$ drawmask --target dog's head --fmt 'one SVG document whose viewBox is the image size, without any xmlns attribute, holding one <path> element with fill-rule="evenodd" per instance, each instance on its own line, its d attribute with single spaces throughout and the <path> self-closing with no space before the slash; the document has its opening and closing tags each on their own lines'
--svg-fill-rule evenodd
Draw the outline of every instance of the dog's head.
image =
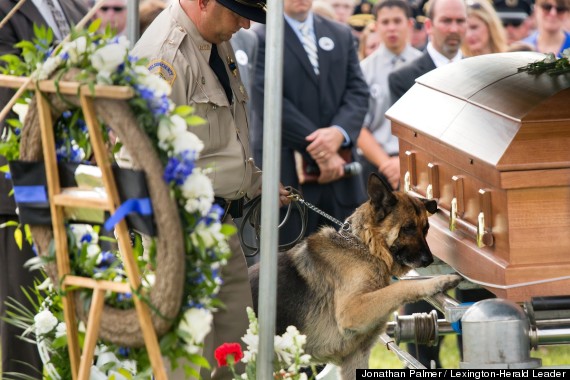
<svg viewBox="0 0 570 380">
<path fill-rule="evenodd" d="M 426 236 L 429 228 L 428 216 L 427 211 L 433 214 L 437 209 L 437 203 L 432 200 L 423 199 L 411 196 L 402 192 L 394 192 L 387 183 L 376 174 L 372 174 L 368 180 L 369 210 L 373 214 L 372 229 L 374 230 L 373 234 L 381 236 L 392 257 L 393 261 L 401 266 L 404 272 L 412 268 L 425 267 L 433 262 L 433 257 L 426 240 Z"/>
</svg>

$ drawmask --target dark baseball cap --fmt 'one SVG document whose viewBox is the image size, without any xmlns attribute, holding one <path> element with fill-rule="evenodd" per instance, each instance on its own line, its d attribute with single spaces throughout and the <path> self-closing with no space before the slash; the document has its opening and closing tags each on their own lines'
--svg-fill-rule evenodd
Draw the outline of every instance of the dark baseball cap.
<svg viewBox="0 0 570 380">
<path fill-rule="evenodd" d="M 530 16 L 532 12 L 532 5 L 530 0 L 495 0 L 493 3 L 496 11 L 503 24 L 509 24 L 516 23 L 520 24 Z"/>
<path fill-rule="evenodd" d="M 265 24 L 266 20 L 266 0 L 215 0 L 220 4 L 236 13 L 241 16 L 253 21 L 260 23 Z"/>
</svg>

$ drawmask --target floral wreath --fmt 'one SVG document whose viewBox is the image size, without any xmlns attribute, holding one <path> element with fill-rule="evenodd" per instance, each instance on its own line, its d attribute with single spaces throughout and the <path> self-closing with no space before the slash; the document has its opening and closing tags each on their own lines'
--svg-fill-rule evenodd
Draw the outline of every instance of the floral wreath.
<svg viewBox="0 0 570 380">
<path fill-rule="evenodd" d="M 34 26 L 35 36 L 34 41 L 21 41 L 15 46 L 22 50 L 21 56 L 7 55 L 0 57 L 6 64 L 2 70 L 4 74 L 33 77 L 36 81 L 55 77 L 56 87 L 60 79 L 73 75 L 75 80 L 92 88 L 96 84 L 130 86 L 135 94 L 127 103 L 142 132 L 148 136 L 164 170 L 161 176 L 168 189 L 167 193 L 174 201 L 181 221 L 185 267 L 182 288 L 182 305 L 176 315 L 169 319 L 169 330 L 159 336 L 161 352 L 176 367 L 179 359 L 185 359 L 184 369 L 187 375 L 199 377 L 191 364 L 209 367 L 207 361 L 198 354 L 209 331 L 213 312 L 222 305 L 216 297 L 221 284 L 220 271 L 230 254 L 227 240 L 236 228 L 220 223 L 223 211 L 214 201 L 214 195 L 208 168 L 200 168 L 194 165 L 204 145 L 198 137 L 187 130 L 187 125 L 199 125 L 204 121 L 193 114 L 190 106 L 175 107 L 169 98 L 170 86 L 163 80 L 147 71 L 146 62 L 129 55 L 129 42 L 123 37 L 116 37 L 108 30 L 101 34 L 95 34 L 100 22 L 96 21 L 85 31 L 73 31 L 69 41 L 52 50 L 53 31 Z M 34 321 L 24 334 L 35 336 L 50 379 L 71 378 L 60 293 L 49 279 L 35 292 L 38 299 Z M 72 273 L 103 280 L 127 282 L 119 250 L 103 249 L 99 243 L 106 240 L 113 244 L 114 238 L 102 234 L 98 225 L 69 223 L 68 240 Z M 101 340 L 97 346 L 95 363 L 91 369 L 91 379 L 107 378 L 112 374 L 116 378 L 151 377 L 152 369 L 145 348 Z M 67 107 L 55 121 L 56 151 L 59 162 L 85 163 L 91 157 L 91 148 L 81 108 L 59 94 L 58 99 Z M 150 298 L 145 298 L 158 280 L 153 270 L 157 265 L 157 241 L 140 234 L 133 234 L 133 249 L 142 279 L 143 289 L 134 290 L 156 314 L 160 314 Z M 32 108 L 28 113 L 34 93 L 27 91 L 13 108 L 20 118 L 8 120 L 8 132 L 0 146 L 0 153 L 10 161 L 20 159 L 22 136 L 26 136 Z M 105 303 L 119 309 L 132 309 L 132 294 L 107 294 Z M 29 262 L 31 268 L 44 268 L 55 260 L 54 248 L 42 252 L 44 247 L 38 247 L 41 255 Z M 15 238 L 19 245 L 24 237 L 31 243 L 30 227 L 26 225 L 16 229 Z M 13 319 L 25 319 L 26 311 L 11 303 Z M 103 117 L 103 133 L 110 140 L 110 126 Z M 113 148 L 115 154 L 124 146 L 119 141 Z M 80 338 L 85 333 L 80 322 Z M 83 299 L 88 294 L 78 291 Z"/>
</svg>

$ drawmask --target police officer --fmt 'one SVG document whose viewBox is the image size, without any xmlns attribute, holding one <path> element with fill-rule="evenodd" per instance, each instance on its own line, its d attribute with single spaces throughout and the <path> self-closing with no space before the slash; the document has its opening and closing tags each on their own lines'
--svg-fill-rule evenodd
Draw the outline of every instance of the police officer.
<svg viewBox="0 0 570 380">
<path fill-rule="evenodd" d="M 173 2 L 155 19 L 137 43 L 133 51 L 134 55 L 147 58 L 149 70 L 167 81 L 172 87 L 171 99 L 178 105 L 192 105 L 195 114 L 205 119 L 207 124 L 188 128 L 204 142 L 204 148 L 197 163 L 201 167 L 213 168 L 210 176 L 218 203 L 228 210 L 223 222 L 230 223 L 241 215 L 241 207 L 245 197 L 252 198 L 260 192 L 261 174 L 250 155 L 246 110 L 247 92 L 242 82 L 233 49 L 228 41 L 240 28 L 249 28 L 250 20 L 265 23 L 265 0 L 179 0 Z M 226 307 L 214 314 L 213 327 L 205 342 L 204 355 L 214 369 L 213 350 L 224 342 L 240 342 L 248 327 L 246 306 L 252 306 L 252 301 L 246 263 L 238 238 L 235 234 L 230 240 L 233 255 L 222 271 L 223 284 L 218 296 Z M 212 370 L 211 374 L 203 369 L 201 374 L 204 379 L 231 379 L 231 375 L 225 367 Z M 286 190 L 280 188 L 280 205 L 288 203 Z M 238 372 L 243 372 L 243 368 L 238 367 Z"/>
</svg>

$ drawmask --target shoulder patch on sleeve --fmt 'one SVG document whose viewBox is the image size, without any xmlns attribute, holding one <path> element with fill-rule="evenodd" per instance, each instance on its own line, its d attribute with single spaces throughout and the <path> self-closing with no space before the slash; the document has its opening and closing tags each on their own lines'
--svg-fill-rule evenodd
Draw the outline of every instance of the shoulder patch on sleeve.
<svg viewBox="0 0 570 380">
<path fill-rule="evenodd" d="M 148 66 L 148 70 L 153 74 L 157 75 L 169 83 L 170 86 L 172 86 L 177 75 L 172 65 L 163 60 L 157 59 L 149 62 Z"/>
</svg>

